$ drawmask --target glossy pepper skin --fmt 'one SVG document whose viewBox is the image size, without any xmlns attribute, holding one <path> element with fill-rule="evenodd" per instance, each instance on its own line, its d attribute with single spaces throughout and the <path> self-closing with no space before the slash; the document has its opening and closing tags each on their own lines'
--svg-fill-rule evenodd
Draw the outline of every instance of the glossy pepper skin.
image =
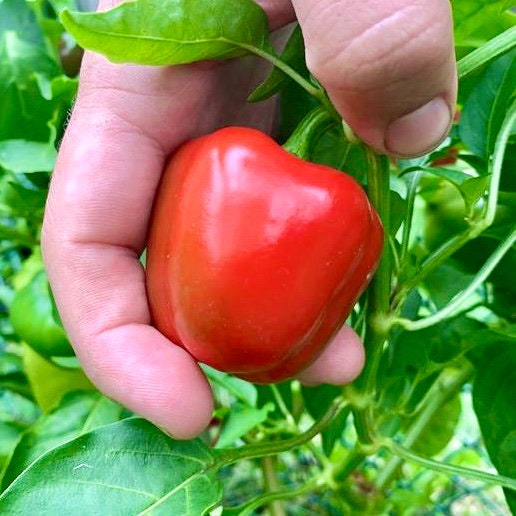
<svg viewBox="0 0 516 516">
<path fill-rule="evenodd" d="M 379 219 L 360 185 L 350 176 L 327 167 L 306 162 L 288 153 L 265 134 L 250 128 L 230 127 L 185 143 L 171 159 L 164 173 L 151 220 L 147 254 L 147 289 L 153 323 L 164 335 L 190 352 L 198 361 L 257 383 L 271 383 L 288 379 L 312 363 L 342 325 L 373 274 L 381 253 L 383 233 Z"/>
</svg>

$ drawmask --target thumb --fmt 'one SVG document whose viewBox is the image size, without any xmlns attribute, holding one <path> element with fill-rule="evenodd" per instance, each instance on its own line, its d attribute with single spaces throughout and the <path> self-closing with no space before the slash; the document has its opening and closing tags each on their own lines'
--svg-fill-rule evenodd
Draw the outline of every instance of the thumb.
<svg viewBox="0 0 516 516">
<path fill-rule="evenodd" d="M 307 63 L 312 73 L 326 89 L 332 101 L 345 120 L 360 138 L 380 152 L 406 157 L 424 154 L 437 146 L 445 137 L 451 125 L 457 90 L 452 21 L 449 0 L 292 0 L 305 39 Z"/>
</svg>

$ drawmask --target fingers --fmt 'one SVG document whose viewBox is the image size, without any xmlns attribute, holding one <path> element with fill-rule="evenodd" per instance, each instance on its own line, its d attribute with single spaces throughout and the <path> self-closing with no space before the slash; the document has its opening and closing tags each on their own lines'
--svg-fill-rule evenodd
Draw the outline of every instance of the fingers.
<svg viewBox="0 0 516 516">
<path fill-rule="evenodd" d="M 208 384 L 194 360 L 182 349 L 174 345 L 151 327 L 145 292 L 144 272 L 138 258 L 145 241 L 146 228 L 153 197 L 163 165 L 164 153 L 156 141 L 106 107 L 94 107 L 94 102 L 79 100 L 61 148 L 47 204 L 42 239 L 45 262 L 63 322 L 86 373 L 103 392 L 137 413 L 149 419 L 177 438 L 189 438 L 199 434 L 211 419 L 212 399 Z"/>
<path fill-rule="evenodd" d="M 274 30 L 280 27 L 287 25 L 295 20 L 295 13 L 292 4 L 290 0 L 255 0 L 264 10 L 266 12 L 271 30 Z"/>
<path fill-rule="evenodd" d="M 86 373 L 102 392 L 155 423 L 178 439 L 197 436 L 210 421 L 213 401 L 209 386 L 196 363 L 185 351 L 171 343 L 150 326 L 143 270 L 138 258 L 145 244 L 147 227 L 154 196 L 167 155 L 186 139 L 220 125 L 222 115 L 227 116 L 226 123 L 244 115 L 248 123 L 265 128 L 272 125 L 272 104 L 253 111 L 241 109 L 248 92 L 247 81 L 253 81 L 256 70 L 250 69 L 239 81 L 237 62 L 214 67 L 211 63 L 188 67 L 160 68 L 110 65 L 102 56 L 86 53 L 81 72 L 80 90 L 73 114 L 60 150 L 46 209 L 42 239 L 43 251 L 49 277 L 64 325 Z M 109 7 L 107 0 L 101 7 Z"/>
<path fill-rule="evenodd" d="M 308 68 L 326 89 L 334 104 L 357 135 L 378 151 L 400 156 L 415 156 L 427 152 L 439 144 L 445 137 L 451 124 L 456 95 L 456 77 L 450 5 L 448 0 L 294 0 L 293 4 L 305 38 Z"/>
<path fill-rule="evenodd" d="M 364 365 L 365 355 L 364 349 L 361 341 L 357 334 L 346 324 L 339 332 L 318 360 L 298 376 L 299 380 L 306 384 L 311 385 L 322 383 L 328 383 L 338 385 L 343 385 L 352 382 L 360 373 Z"/>
</svg>

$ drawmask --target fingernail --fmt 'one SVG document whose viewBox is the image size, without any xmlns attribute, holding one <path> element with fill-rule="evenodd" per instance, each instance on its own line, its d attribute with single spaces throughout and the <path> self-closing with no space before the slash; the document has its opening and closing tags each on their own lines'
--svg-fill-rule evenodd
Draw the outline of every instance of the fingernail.
<svg viewBox="0 0 516 516">
<path fill-rule="evenodd" d="M 448 133 L 452 122 L 452 110 L 442 97 L 437 97 L 426 104 L 414 111 L 392 122 L 387 129 L 385 140 L 385 146 L 389 153 L 402 157 L 413 157 L 423 155 L 438 146 L 444 139 Z"/>
</svg>

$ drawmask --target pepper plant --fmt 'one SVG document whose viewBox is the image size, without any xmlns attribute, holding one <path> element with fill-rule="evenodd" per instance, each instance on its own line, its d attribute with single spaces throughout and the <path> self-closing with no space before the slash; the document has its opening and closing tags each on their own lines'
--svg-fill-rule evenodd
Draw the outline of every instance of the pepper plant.
<svg viewBox="0 0 516 516">
<path fill-rule="evenodd" d="M 516 95 L 516 23 L 508 1 L 452 0 L 459 79 L 458 115 L 448 138 L 439 148 L 422 158 L 393 160 L 376 154 L 355 138 L 306 68 L 302 33 L 296 27 L 281 54 L 272 49 L 263 11 L 250 0 L 136 0 L 104 13 L 78 13 L 74 0 L 1 0 L 0 5 L 0 402 L 1 509 L 4 514 L 185 514 L 343 514 L 445 514 L 462 510 L 471 498 L 488 514 L 516 513 Z M 274 65 L 269 77 L 249 93 L 249 102 L 260 102 L 276 94 L 281 98 L 278 141 L 304 159 L 345 171 L 362 184 L 381 219 L 385 236 L 381 260 L 367 291 L 359 299 L 347 320 L 363 338 L 368 359 L 361 375 L 351 386 L 304 386 L 295 380 L 260 386 L 203 365 L 215 393 L 216 407 L 211 427 L 198 439 L 180 442 L 98 393 L 81 371 L 60 322 L 40 258 L 39 237 L 44 203 L 60 137 L 75 93 L 79 46 L 121 62 L 168 67 L 203 60 L 235 59 L 251 55 Z"/>
</svg>

